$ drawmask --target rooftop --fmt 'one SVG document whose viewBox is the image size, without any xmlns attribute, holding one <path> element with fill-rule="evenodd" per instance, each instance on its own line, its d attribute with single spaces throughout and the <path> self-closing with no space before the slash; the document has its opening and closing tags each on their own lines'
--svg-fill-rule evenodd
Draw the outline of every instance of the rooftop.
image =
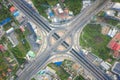
<svg viewBox="0 0 120 80">
<path fill-rule="evenodd" d="M 6 31 L 8 38 L 11 42 L 14 48 L 17 44 L 18 45 L 19 42 L 18 41 L 14 31 L 14 28 L 13 27 L 11 28 L 10 29 Z"/>
<path fill-rule="evenodd" d="M 120 9 L 120 3 L 116 3 L 111 7 L 115 9 Z"/>
<path fill-rule="evenodd" d="M 12 8 L 11 6 L 9 10 L 11 10 L 9 11 L 13 13 L 16 9 L 13 5 Z"/>
<path fill-rule="evenodd" d="M 120 62 L 116 62 L 112 68 L 112 72 L 116 73 L 116 74 L 120 75 Z"/>
<path fill-rule="evenodd" d="M 120 57 L 119 53 L 120 55 L 119 50 L 120 52 L 120 32 L 118 32 L 109 43 L 107 46 L 109 46 L 107 47 L 113 50 L 114 50 L 114 57 Z"/>
</svg>

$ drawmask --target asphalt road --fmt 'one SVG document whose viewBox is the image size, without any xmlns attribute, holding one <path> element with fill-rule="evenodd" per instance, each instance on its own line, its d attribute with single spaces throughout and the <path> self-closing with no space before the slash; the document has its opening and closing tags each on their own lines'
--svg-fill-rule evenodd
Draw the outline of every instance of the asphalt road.
<svg viewBox="0 0 120 80">
<path fill-rule="evenodd" d="M 65 43 L 65 41 L 64 40 L 70 35 L 74 33 L 85 25 L 88 20 L 97 13 L 98 13 L 101 8 L 102 10 L 102 6 L 106 5 L 107 1 L 106 2 L 103 0 L 99 0 L 95 3 L 96 4 L 92 6 L 85 10 L 77 17 L 75 21 L 72 22 L 76 22 L 69 28 L 68 29 L 68 30 L 64 36 L 59 38 L 57 37 L 56 36 L 57 41 L 55 45 L 52 46 L 47 48 L 44 53 L 41 54 L 43 55 L 39 55 L 33 63 L 26 66 L 23 71 L 22 74 L 18 75 L 18 80 L 29 80 L 31 77 L 33 75 L 40 69 L 42 68 L 42 63 L 43 65 L 50 56 L 50 52 L 51 54 L 61 43 Z M 48 32 L 52 31 L 52 30 L 49 25 L 48 23 L 44 23 L 44 21 L 42 21 L 42 19 L 38 14 L 33 12 L 33 11 L 26 7 L 24 6 L 28 4 L 26 4 L 20 0 L 16 1 L 17 0 L 12 0 L 13 4 L 19 9 L 30 19 L 38 25 L 42 26 L 42 28 L 46 30 Z M 97 79 L 102 80 L 108 80 L 108 79 L 110 80 L 104 73 L 95 66 L 92 64 L 86 59 L 81 55 L 73 49 L 70 50 L 70 51 L 78 60 L 80 64 L 81 64 L 93 74 Z M 69 46 L 68 44 L 67 46 Z"/>
</svg>

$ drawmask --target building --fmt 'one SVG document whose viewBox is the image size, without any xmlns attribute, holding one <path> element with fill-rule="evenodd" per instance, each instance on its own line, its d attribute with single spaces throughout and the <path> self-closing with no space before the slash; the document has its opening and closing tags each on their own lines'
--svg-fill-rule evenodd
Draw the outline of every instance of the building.
<svg viewBox="0 0 120 80">
<path fill-rule="evenodd" d="M 112 68 L 112 72 L 120 76 L 120 62 L 116 62 Z"/>
<path fill-rule="evenodd" d="M 113 10 L 108 10 L 104 13 L 106 13 L 106 16 L 115 16 L 115 13 L 117 13 Z"/>
<path fill-rule="evenodd" d="M 25 32 L 25 30 L 23 26 L 20 26 L 20 30 L 23 32 Z"/>
<path fill-rule="evenodd" d="M 0 9 L 2 9 L 2 6 L 0 2 Z"/>
<path fill-rule="evenodd" d="M 9 8 L 11 9 L 9 9 L 11 13 L 15 12 L 16 10 L 17 9 L 13 6 L 11 7 Z"/>
<path fill-rule="evenodd" d="M 20 14 L 19 11 L 15 11 L 13 14 L 14 17 L 20 16 L 18 15 Z"/>
<path fill-rule="evenodd" d="M 4 35 L 5 31 L 4 32 L 2 25 L 0 28 L 0 38 Z"/>
<path fill-rule="evenodd" d="M 52 72 L 50 73 L 56 74 L 56 71 L 51 68 L 47 66 L 46 69 L 46 70 Z"/>
<path fill-rule="evenodd" d="M 101 33 L 104 35 L 108 34 L 108 33 L 110 29 L 111 28 L 107 26 L 103 26 L 105 27 L 102 27 Z"/>
<path fill-rule="evenodd" d="M 30 50 L 30 52 L 29 50 L 26 56 L 28 60 L 30 60 L 34 58 L 35 58 L 35 53 L 34 52 Z"/>
<path fill-rule="evenodd" d="M 18 41 L 14 31 L 14 28 L 13 27 L 11 28 L 10 29 L 6 31 L 7 36 L 11 43 L 12 43 L 13 47 L 17 46 L 19 42 Z"/>
<path fill-rule="evenodd" d="M 0 51 L 3 52 L 5 51 L 5 49 L 3 45 L 1 43 L 0 46 Z"/>
<path fill-rule="evenodd" d="M 120 10 L 120 3 L 115 3 L 112 7 L 112 9 L 119 10 Z"/>
<path fill-rule="evenodd" d="M 108 46 L 108 48 L 112 49 L 114 52 L 114 57 L 119 58 L 120 56 L 120 32 L 118 32 L 113 39 L 109 42 L 107 46 Z"/>
<path fill-rule="evenodd" d="M 111 65 L 109 63 L 102 61 L 100 65 L 104 70 L 109 70 Z"/>
<path fill-rule="evenodd" d="M 54 17 L 52 18 L 51 19 L 52 22 L 54 23 L 68 20 L 72 19 L 73 15 L 73 12 L 71 10 L 70 12 L 68 8 L 64 8 L 64 10 L 59 3 L 57 5 L 52 8 L 52 9 L 54 13 Z"/>
<path fill-rule="evenodd" d="M 108 33 L 108 36 L 113 37 L 115 36 L 118 31 L 116 28 L 112 28 L 114 29 L 110 29 Z"/>
<path fill-rule="evenodd" d="M 83 0 L 83 8 L 82 9 L 86 8 L 86 7 L 91 5 L 91 0 Z"/>
</svg>

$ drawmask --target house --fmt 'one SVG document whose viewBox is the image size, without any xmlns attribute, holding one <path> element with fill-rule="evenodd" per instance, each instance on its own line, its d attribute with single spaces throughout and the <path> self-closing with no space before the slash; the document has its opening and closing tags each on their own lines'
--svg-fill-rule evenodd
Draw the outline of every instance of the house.
<svg viewBox="0 0 120 80">
<path fill-rule="evenodd" d="M 114 66 L 112 68 L 112 72 L 120 76 L 120 62 L 115 62 Z"/>
<path fill-rule="evenodd" d="M 110 29 L 111 28 L 107 26 L 103 26 L 105 27 L 102 27 L 101 33 L 104 35 L 108 34 L 108 33 Z"/>
<path fill-rule="evenodd" d="M 109 63 L 102 61 L 100 65 L 104 70 L 109 70 L 111 65 Z"/>
<path fill-rule="evenodd" d="M 5 51 L 5 49 L 3 45 L 1 43 L 0 46 L 0 51 L 3 52 Z"/>
<path fill-rule="evenodd" d="M 108 10 L 105 12 L 107 16 L 115 16 L 115 13 L 117 13 L 113 10 Z"/>
<path fill-rule="evenodd" d="M 2 6 L 0 2 L 0 9 L 2 9 Z"/>
<path fill-rule="evenodd" d="M 112 7 L 112 9 L 119 10 L 120 10 L 120 3 L 115 3 Z"/>
<path fill-rule="evenodd" d="M 29 50 L 26 56 L 28 60 L 30 60 L 34 58 L 35 58 L 35 53 L 34 52 L 30 50 L 30 52 Z"/>
<path fill-rule="evenodd" d="M 46 70 L 49 71 L 54 74 L 56 73 L 56 71 L 48 66 L 47 65 Z"/>
<path fill-rule="evenodd" d="M 18 41 L 14 31 L 14 28 L 13 27 L 8 30 L 6 32 L 8 38 L 12 44 L 14 48 L 17 44 L 18 45 L 19 42 Z"/>
<path fill-rule="evenodd" d="M 87 6 L 91 5 L 91 0 L 83 0 L 83 8 L 82 9 L 86 8 Z"/>
<path fill-rule="evenodd" d="M 116 28 L 112 28 L 114 29 L 110 29 L 108 33 L 108 36 L 113 37 L 115 36 L 118 31 Z"/>
<path fill-rule="evenodd" d="M 15 17 L 19 16 L 20 12 L 19 11 L 15 11 L 13 14 L 14 18 Z"/>
<path fill-rule="evenodd" d="M 17 9 L 13 6 L 11 7 L 9 8 L 11 9 L 9 9 L 11 13 L 15 12 L 16 10 Z"/>
<path fill-rule="evenodd" d="M 114 55 L 113 53 L 114 57 L 119 58 L 120 56 L 120 32 L 118 32 L 108 44 L 107 47 L 113 50 L 114 51 Z"/>
<path fill-rule="evenodd" d="M 4 35 L 5 31 L 4 32 L 2 25 L 0 28 L 0 38 Z"/>
<path fill-rule="evenodd" d="M 20 26 L 20 29 L 23 33 L 25 30 L 23 26 Z"/>
</svg>

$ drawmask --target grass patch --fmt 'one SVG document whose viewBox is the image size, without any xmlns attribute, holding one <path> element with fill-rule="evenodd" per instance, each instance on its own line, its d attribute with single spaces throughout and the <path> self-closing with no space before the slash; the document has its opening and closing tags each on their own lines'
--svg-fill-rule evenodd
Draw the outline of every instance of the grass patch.
<svg viewBox="0 0 120 80">
<path fill-rule="evenodd" d="M 55 70 L 57 75 L 59 76 L 61 80 L 67 80 L 70 75 L 71 74 L 68 74 L 60 65 L 59 67 L 52 63 L 50 64 L 48 64 L 48 66 Z"/>
<path fill-rule="evenodd" d="M 4 6 L 3 5 L 0 1 L 1 8 L 0 11 L 0 15 L 3 15 L 1 16 L 0 17 L 0 22 L 8 17 L 12 18 L 12 17 L 10 13 L 6 7 Z"/>
<path fill-rule="evenodd" d="M 0 39 L 0 44 L 7 43 L 8 45 L 9 50 L 13 53 L 17 60 L 18 60 L 19 64 L 21 64 L 25 61 L 24 57 L 25 57 L 27 52 L 30 50 L 30 46 L 27 40 L 26 39 L 26 34 L 29 34 L 27 33 L 23 33 L 19 30 L 21 29 L 17 29 L 15 30 L 17 38 L 19 42 L 19 44 L 15 47 L 13 49 L 11 42 L 7 39 L 5 35 Z M 24 40 L 24 44 L 23 45 L 22 40 Z M 5 54 L 6 55 L 7 57 L 7 54 Z M 9 56 L 10 55 L 8 55 L 8 56 Z"/>
<path fill-rule="evenodd" d="M 110 49 L 109 49 L 106 47 L 110 40 L 111 39 L 107 36 L 101 34 L 101 26 L 96 24 L 97 25 L 93 24 L 88 24 L 83 30 L 83 34 L 81 34 L 80 39 L 80 45 L 84 48 L 91 48 L 91 50 L 94 54 L 98 56 L 104 60 L 108 59 L 109 57 L 110 59 L 110 55 L 109 52 L 110 54 Z"/>
<path fill-rule="evenodd" d="M 112 2 L 120 2 L 120 0 L 112 0 Z"/>
<path fill-rule="evenodd" d="M 73 80 L 86 80 L 80 75 L 78 76 Z"/>
<path fill-rule="evenodd" d="M 116 27 L 120 29 L 120 25 L 119 23 Z"/>
<path fill-rule="evenodd" d="M 74 15 L 76 15 L 80 13 L 82 6 L 82 0 L 65 0 L 64 2 L 67 7 L 68 7 L 70 11 L 73 11 Z"/>
<path fill-rule="evenodd" d="M 112 19 L 106 19 L 106 23 L 107 23 L 111 25 L 116 26 L 120 21 Z"/>
<path fill-rule="evenodd" d="M 32 0 L 32 1 L 34 5 L 37 9 L 40 14 L 46 18 L 47 18 L 47 14 L 46 14 L 45 10 L 49 8 L 48 7 L 54 6 L 57 2 L 58 4 L 58 0 Z"/>
<path fill-rule="evenodd" d="M 17 59 L 19 63 L 20 64 L 21 64 L 25 61 L 24 57 L 25 57 L 27 52 L 30 50 L 30 46 L 28 42 L 25 37 L 24 33 L 21 32 L 20 29 L 16 29 L 15 31 L 17 35 L 16 35 L 19 42 L 19 44 L 15 47 L 14 48 L 10 48 L 11 51 Z M 22 40 L 26 41 L 25 42 L 23 45 Z"/>
</svg>

